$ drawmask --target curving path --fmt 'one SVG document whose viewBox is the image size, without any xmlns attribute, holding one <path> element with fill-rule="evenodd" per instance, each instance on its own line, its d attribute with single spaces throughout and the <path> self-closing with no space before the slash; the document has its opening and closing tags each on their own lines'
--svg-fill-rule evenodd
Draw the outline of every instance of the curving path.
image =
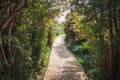
<svg viewBox="0 0 120 80">
<path fill-rule="evenodd" d="M 44 80 L 88 80 L 82 68 L 76 60 L 74 56 L 69 52 L 64 44 L 64 38 L 65 36 L 63 35 L 61 35 L 57 37 L 53 44 L 51 54 L 49 63 L 48 68 L 45 75 Z"/>
</svg>

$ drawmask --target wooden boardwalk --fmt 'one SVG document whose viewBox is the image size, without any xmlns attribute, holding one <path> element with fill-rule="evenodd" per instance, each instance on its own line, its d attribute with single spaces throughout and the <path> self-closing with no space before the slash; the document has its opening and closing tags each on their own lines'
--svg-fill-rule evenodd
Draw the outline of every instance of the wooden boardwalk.
<svg viewBox="0 0 120 80">
<path fill-rule="evenodd" d="M 64 37 L 66 36 L 62 35 L 60 36 L 58 36 L 54 42 L 52 48 L 50 59 L 49 63 L 48 68 L 45 75 L 44 80 L 88 80 L 82 68 L 76 60 L 74 56 L 68 51 L 64 44 Z"/>
</svg>

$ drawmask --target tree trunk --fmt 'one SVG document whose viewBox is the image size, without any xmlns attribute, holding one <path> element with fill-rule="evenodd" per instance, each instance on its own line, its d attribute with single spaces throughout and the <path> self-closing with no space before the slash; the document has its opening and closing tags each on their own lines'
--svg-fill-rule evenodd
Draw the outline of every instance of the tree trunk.
<svg viewBox="0 0 120 80">
<path fill-rule="evenodd" d="M 11 21 L 10 24 L 8 28 L 8 37 L 7 41 L 8 53 L 10 54 L 11 53 L 11 49 L 10 40 L 11 30 L 13 23 Z"/>
<path fill-rule="evenodd" d="M 52 45 L 52 31 L 51 33 L 52 29 L 53 28 L 49 27 L 48 36 L 48 42 L 47 44 L 51 49 Z"/>
<path fill-rule="evenodd" d="M 118 10 L 118 24 L 119 22 L 118 27 L 119 29 L 118 30 L 120 33 L 120 7 Z M 120 4 L 120 0 L 119 0 L 119 4 Z"/>
<path fill-rule="evenodd" d="M 117 12 L 116 7 L 117 3 L 116 5 L 116 0 L 114 0 L 114 7 L 113 5 L 114 9 L 113 13 L 114 15 L 113 16 L 113 20 L 115 28 L 116 35 L 117 33 L 118 35 L 118 31 L 117 20 Z"/>
<path fill-rule="evenodd" d="M 113 76 L 112 72 L 113 74 L 112 69 L 112 64 L 113 58 L 112 60 L 113 56 L 113 42 L 112 44 L 113 37 L 113 33 L 112 20 L 112 16 L 111 5 L 111 3 L 112 5 L 111 0 L 108 0 L 108 7 L 109 21 L 109 31 L 110 43 L 109 56 L 109 80 L 113 80 Z"/>
<path fill-rule="evenodd" d="M 7 61 L 3 47 L 2 40 L 2 36 L 0 31 L 0 58 L 2 58 L 3 57 L 6 65 L 8 65 L 8 61 Z"/>
</svg>

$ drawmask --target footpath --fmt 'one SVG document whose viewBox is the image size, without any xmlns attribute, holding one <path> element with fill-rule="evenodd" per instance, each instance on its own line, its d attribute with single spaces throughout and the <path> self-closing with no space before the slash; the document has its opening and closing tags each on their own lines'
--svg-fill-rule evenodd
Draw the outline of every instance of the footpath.
<svg viewBox="0 0 120 80">
<path fill-rule="evenodd" d="M 71 52 L 68 51 L 65 45 L 64 40 L 65 36 L 63 35 L 59 35 L 61 36 L 58 36 L 55 40 L 53 44 L 51 53 L 49 63 L 48 68 L 45 75 L 44 80 L 88 80 L 81 66 L 76 60 L 76 59 Z"/>
</svg>

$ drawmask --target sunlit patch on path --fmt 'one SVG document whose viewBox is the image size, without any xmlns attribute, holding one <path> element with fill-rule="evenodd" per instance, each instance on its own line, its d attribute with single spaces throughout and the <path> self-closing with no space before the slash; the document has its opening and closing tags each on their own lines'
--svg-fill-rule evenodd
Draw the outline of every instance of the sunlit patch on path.
<svg viewBox="0 0 120 80">
<path fill-rule="evenodd" d="M 64 38 L 65 36 L 63 35 L 61 35 L 57 37 L 53 44 L 51 54 L 49 63 L 48 68 L 46 74 L 44 78 L 44 80 L 88 80 L 86 77 L 86 76 L 83 70 L 79 64 L 77 62 L 74 56 L 69 52 L 64 44 Z"/>
</svg>

